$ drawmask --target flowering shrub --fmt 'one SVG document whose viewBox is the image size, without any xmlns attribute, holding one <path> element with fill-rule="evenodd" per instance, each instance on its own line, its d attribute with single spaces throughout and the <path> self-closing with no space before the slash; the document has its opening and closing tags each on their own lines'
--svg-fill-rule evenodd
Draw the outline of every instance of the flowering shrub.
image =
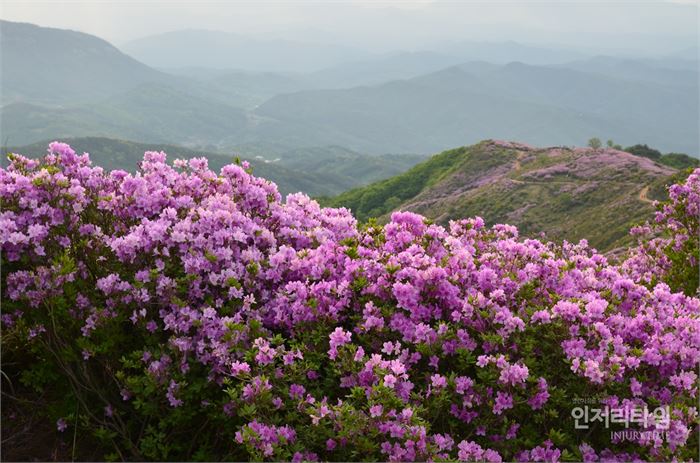
<svg viewBox="0 0 700 463">
<path fill-rule="evenodd" d="M 165 153 L 147 152 L 136 176 L 122 171 L 105 172 L 64 144 L 54 142 L 41 162 L 13 154 L 9 168 L 0 171 L 3 349 L 22 361 L 21 381 L 37 389 L 58 391 L 50 411 L 59 431 L 92 431 L 110 458 L 188 460 L 459 460 L 463 461 L 658 460 L 694 458 L 697 447 L 698 378 L 694 370 L 700 359 L 700 300 L 670 288 L 656 268 L 643 269 L 644 259 L 620 268 L 582 243 L 558 245 L 518 237 L 517 228 L 501 224 L 488 229 L 480 218 L 452 222 L 448 230 L 412 213 L 395 212 L 388 224 L 359 226 L 346 209 L 322 209 L 305 195 L 290 195 L 284 203 L 273 184 L 251 175 L 246 164 L 225 166 L 219 175 L 208 170 L 205 158 L 167 164 Z M 668 407 L 668 425 L 663 434 L 641 432 L 621 441 L 600 422 L 578 430 L 572 414 L 578 400 L 594 398 L 615 410 Z M 681 224 L 692 211 L 687 201 L 697 201 L 695 172 L 689 192 L 680 186 L 667 216 Z M 662 431 L 661 423 L 631 424 L 635 431 Z"/>
<path fill-rule="evenodd" d="M 633 249 L 624 265 L 625 270 L 636 279 L 653 284 L 661 280 L 667 282 L 674 291 L 683 291 L 690 296 L 697 293 L 700 282 L 700 169 L 696 169 L 688 177 L 684 183 L 672 185 L 669 189 L 670 202 L 660 205 L 653 222 L 633 229 L 632 233 L 639 237 L 639 246 Z"/>
</svg>

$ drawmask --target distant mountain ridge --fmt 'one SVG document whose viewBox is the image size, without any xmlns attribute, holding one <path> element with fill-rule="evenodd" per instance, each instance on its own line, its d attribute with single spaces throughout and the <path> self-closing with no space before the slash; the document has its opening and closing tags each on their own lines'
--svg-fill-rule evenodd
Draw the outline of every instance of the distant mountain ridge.
<svg viewBox="0 0 700 463">
<path fill-rule="evenodd" d="M 677 85 L 689 88 L 697 87 L 698 60 L 676 59 L 623 59 L 606 56 L 597 56 L 589 59 L 565 63 L 557 66 L 592 73 L 608 74 L 612 73 L 630 80 L 644 82 L 649 82 L 673 86 Z"/>
<path fill-rule="evenodd" d="M 1 104 L 26 101 L 36 103 L 59 104 L 84 102 L 105 97 L 147 82 L 165 82 L 171 80 L 170 76 L 155 70 L 128 56 L 106 41 L 94 36 L 79 32 L 0 20 L 0 63 L 3 70 L 1 80 Z"/>
<path fill-rule="evenodd" d="M 444 53 L 457 57 L 463 61 L 487 61 L 499 64 L 505 64 L 516 61 L 526 62 L 536 65 L 549 65 L 563 63 L 574 60 L 587 58 L 587 54 L 571 50 L 529 45 L 511 41 L 474 41 L 470 42 L 458 41 L 442 44 L 438 49 Z"/>
<path fill-rule="evenodd" d="M 3 107 L 0 116 L 5 135 L 13 145 L 21 145 L 51 138 L 98 136 L 136 140 L 153 143 L 187 144 L 193 146 L 206 144 L 210 140 L 218 140 L 237 134 L 246 124 L 248 119 L 244 110 L 212 101 L 205 100 L 168 85 L 145 83 L 105 98 L 97 102 L 56 108 L 49 108 L 21 103 L 11 104 Z"/>
<path fill-rule="evenodd" d="M 366 56 L 366 53 L 337 45 L 321 45 L 281 39 L 256 39 L 224 31 L 188 29 L 174 31 L 145 37 L 127 42 L 121 47 L 126 53 L 143 62 L 155 67 L 199 66 L 217 68 L 234 68 L 258 71 L 283 71 L 308 72 Z"/>
<path fill-rule="evenodd" d="M 578 144 L 594 135 L 613 138 L 627 145 L 640 141 L 671 151 L 687 152 L 694 155 L 699 152 L 698 105 L 698 85 L 688 88 L 633 81 L 565 68 L 510 63 L 503 66 L 486 63 L 467 63 L 411 79 L 395 81 L 373 86 L 333 90 L 311 90 L 274 96 L 253 112 L 269 121 L 271 131 L 280 126 L 295 126 L 294 136 L 305 131 L 320 145 L 330 143 L 329 137 L 355 150 L 385 152 L 392 148 L 399 151 L 429 152 L 489 137 L 521 140 L 535 144 Z M 287 137 L 292 144 L 294 139 L 280 132 L 279 137 Z"/>
<path fill-rule="evenodd" d="M 360 221 L 373 217 L 385 220 L 390 212 L 396 210 L 414 211 L 442 223 L 463 217 L 482 216 L 489 224 L 504 223 L 516 225 L 524 236 L 533 236 L 545 229 L 549 239 L 576 241 L 586 237 L 595 248 L 607 251 L 624 245 L 629 239 L 628 231 L 630 227 L 646 218 L 653 209 L 652 200 L 663 198 L 663 186 L 679 171 L 646 158 L 610 148 L 601 149 L 560 147 L 538 148 L 521 143 L 487 140 L 474 145 L 445 151 L 395 177 L 343 193 L 337 197 L 324 200 L 325 205 L 350 208 Z"/>
</svg>

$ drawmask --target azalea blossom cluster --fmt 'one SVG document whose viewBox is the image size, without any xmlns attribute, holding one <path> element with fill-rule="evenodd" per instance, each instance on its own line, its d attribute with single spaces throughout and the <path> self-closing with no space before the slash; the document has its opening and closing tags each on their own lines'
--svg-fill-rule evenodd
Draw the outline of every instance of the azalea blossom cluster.
<svg viewBox="0 0 700 463">
<path fill-rule="evenodd" d="M 652 221 L 631 230 L 632 234 L 638 237 L 639 245 L 631 250 L 630 255 L 623 265 L 625 271 L 637 280 L 652 283 L 661 280 L 667 281 L 674 289 L 693 294 L 697 292 L 700 280 L 700 169 L 695 169 L 684 182 L 670 186 L 668 191 L 670 201 L 660 206 Z"/>
<path fill-rule="evenodd" d="M 146 152 L 137 174 L 101 169 L 63 143 L 52 143 L 42 161 L 13 155 L 9 167 L 0 171 L 3 329 L 14 342 L 8 348 L 52 353 L 33 357 L 34 366 L 68 371 L 66 416 L 57 416 L 60 432 L 79 422 L 70 415 L 76 401 L 95 408 L 82 413 L 110 432 L 109 444 L 137 459 L 211 459 L 459 461 L 660 460 L 692 457 L 697 440 L 698 363 L 700 359 L 700 299 L 671 289 L 663 279 L 665 269 L 638 255 L 620 267 L 582 243 L 561 245 L 519 237 L 515 226 L 486 227 L 480 217 L 451 222 L 447 229 L 410 212 L 395 212 L 386 225 L 359 225 L 347 209 L 325 209 L 301 193 L 282 200 L 274 184 L 252 175 L 245 163 L 227 165 L 218 175 L 208 169 L 206 159 L 175 160 L 170 166 L 163 152 Z M 670 417 L 664 433 L 639 433 L 636 440 L 612 443 L 608 429 L 578 434 L 570 415 L 577 399 L 590 397 L 616 409 L 669 407 Z M 673 227 L 697 207 L 699 170 L 683 186 L 671 187 L 672 205 L 659 213 Z M 653 422 L 638 431 L 661 429 Z"/>
</svg>

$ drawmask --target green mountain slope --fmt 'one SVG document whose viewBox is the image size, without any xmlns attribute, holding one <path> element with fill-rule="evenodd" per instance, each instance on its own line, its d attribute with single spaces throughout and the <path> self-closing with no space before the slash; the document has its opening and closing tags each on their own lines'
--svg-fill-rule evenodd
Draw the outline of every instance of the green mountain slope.
<svg viewBox="0 0 700 463">
<path fill-rule="evenodd" d="M 75 104 L 105 97 L 147 82 L 169 82 L 171 77 L 147 66 L 126 55 L 107 42 L 94 36 L 74 31 L 41 27 L 30 24 L 0 21 L 0 62 L 2 70 L 1 104 L 5 104 L 19 101 L 50 104 Z"/>
<path fill-rule="evenodd" d="M 392 210 L 408 210 L 418 212 L 441 223 L 454 219 L 478 215 L 483 217 L 488 224 L 505 223 L 517 225 L 523 235 L 534 236 L 544 229 L 551 239 L 577 241 L 585 237 L 592 246 L 608 251 L 626 243 L 630 226 L 649 217 L 653 200 L 661 198 L 663 184 L 676 170 L 643 157 L 612 149 L 593 150 L 589 148 L 536 148 L 521 144 L 488 140 L 475 145 L 446 151 L 398 176 L 347 192 L 325 201 L 326 205 L 349 207 L 361 221 L 375 216 L 384 221 Z"/>
<path fill-rule="evenodd" d="M 202 99 L 169 86 L 147 83 L 97 102 L 61 108 L 50 108 L 24 103 L 15 103 L 3 107 L 0 116 L 4 136 L 9 138 L 8 144 L 21 145 L 48 139 L 89 136 L 103 136 L 153 142 L 164 142 L 202 146 L 213 140 L 218 141 L 231 137 L 245 128 L 248 118 L 243 110 L 226 105 Z"/>
<path fill-rule="evenodd" d="M 211 168 L 217 170 L 233 161 L 236 155 L 251 162 L 255 174 L 275 182 L 283 195 L 300 191 L 313 196 L 329 196 L 383 178 L 390 177 L 404 171 L 425 158 L 423 156 L 404 155 L 368 156 L 352 152 L 338 147 L 316 148 L 285 153 L 279 162 L 266 162 L 244 153 L 226 154 L 211 152 L 204 152 L 185 147 L 166 144 L 150 144 L 100 137 L 62 138 L 78 152 L 89 152 L 93 163 L 108 169 L 121 169 L 134 172 L 146 151 L 165 151 L 171 160 L 177 158 L 206 157 Z M 48 140 L 25 146 L 2 148 L 2 153 L 13 152 L 35 157 L 46 154 Z M 313 159 L 320 159 L 316 164 Z M 2 163 L 7 162 L 3 156 Z"/>
<path fill-rule="evenodd" d="M 303 148 L 287 151 L 279 155 L 280 163 L 291 169 L 312 173 L 332 180 L 343 191 L 354 188 L 360 180 L 364 184 L 391 177 L 407 170 L 420 162 L 426 160 L 427 156 L 411 154 L 400 154 L 368 155 L 355 152 L 339 146 Z"/>
</svg>

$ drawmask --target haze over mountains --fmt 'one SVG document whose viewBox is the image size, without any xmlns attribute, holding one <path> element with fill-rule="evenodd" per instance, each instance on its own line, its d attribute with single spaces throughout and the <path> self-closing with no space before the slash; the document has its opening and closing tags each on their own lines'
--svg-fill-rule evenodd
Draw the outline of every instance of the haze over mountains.
<svg viewBox="0 0 700 463">
<path fill-rule="evenodd" d="M 294 150 L 334 145 L 365 154 L 402 153 L 427 154 L 488 138 L 515 139 L 530 143 L 580 145 L 593 135 L 625 144 L 646 143 L 662 150 L 698 154 L 698 62 L 682 55 L 639 58 L 587 57 L 575 51 L 528 46 L 515 43 L 454 43 L 439 50 L 405 51 L 376 55 L 347 48 L 276 40 L 247 39 L 236 34 L 191 30 L 162 34 L 125 44 L 123 48 L 143 63 L 96 37 L 87 34 L 2 21 L 2 140 L 16 146 L 53 138 L 95 136 L 127 139 L 141 142 L 177 144 L 214 151 L 264 152 L 271 158 Z"/>
<path fill-rule="evenodd" d="M 642 136 L 644 142 L 670 150 L 697 152 L 697 85 L 664 85 L 562 68 L 553 68 L 515 63 L 500 66 L 483 63 L 468 63 L 407 80 L 394 81 L 375 86 L 336 90 L 316 90 L 276 96 L 261 105 L 255 112 L 279 123 L 297 124 L 296 135 L 309 126 L 318 137 L 332 136 L 355 149 L 383 152 L 388 149 L 433 151 L 486 138 L 507 138 L 539 144 L 579 144 L 588 139 L 587 134 L 602 134 L 629 144 Z"/>
<path fill-rule="evenodd" d="M 39 27 L 33 25 L 1 21 L 0 32 L 2 75 L 2 104 L 17 102 L 36 104 L 73 104 L 98 100 L 133 88 L 145 82 L 168 82 L 168 76 L 126 55 L 104 40 L 80 32 Z"/>
<path fill-rule="evenodd" d="M 325 67 L 360 58 L 364 55 L 361 51 L 339 46 L 307 43 L 277 39 L 265 40 L 255 39 L 228 32 L 188 29 L 150 36 L 128 42 L 121 47 L 124 51 L 137 59 L 155 67 L 166 68 L 176 68 L 184 65 L 211 68 L 233 68 L 257 71 L 266 71 L 270 70 L 303 72 L 316 67 Z"/>
</svg>

